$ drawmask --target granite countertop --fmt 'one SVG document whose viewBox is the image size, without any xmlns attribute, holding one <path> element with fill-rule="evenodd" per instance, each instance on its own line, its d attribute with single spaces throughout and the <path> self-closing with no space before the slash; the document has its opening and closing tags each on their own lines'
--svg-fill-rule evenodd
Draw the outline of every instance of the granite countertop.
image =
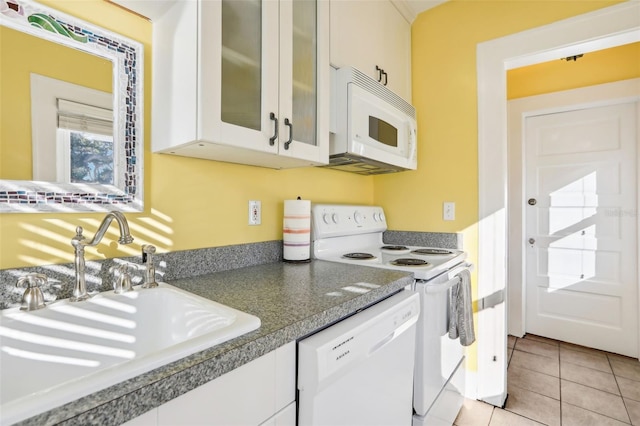
<svg viewBox="0 0 640 426">
<path fill-rule="evenodd" d="M 351 314 L 400 290 L 414 281 L 410 273 L 314 260 L 310 263 L 290 264 L 280 262 L 248 267 L 167 282 L 172 285 L 259 317 L 262 326 L 253 332 L 200 352 L 31 418 L 19 424 L 27 425 L 50 425 L 54 424 L 75 425 L 118 425 L 249 362 L 291 341 L 298 339 Z M 368 286 L 357 286 L 365 282 Z"/>
</svg>

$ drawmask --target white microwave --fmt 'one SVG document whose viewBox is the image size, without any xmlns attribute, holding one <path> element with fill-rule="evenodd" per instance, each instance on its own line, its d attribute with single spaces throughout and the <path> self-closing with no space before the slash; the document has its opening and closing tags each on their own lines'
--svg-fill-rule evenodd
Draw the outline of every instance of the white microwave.
<svg viewBox="0 0 640 426">
<path fill-rule="evenodd" d="M 417 130 L 415 108 L 399 96 L 381 84 L 355 68 L 346 67 L 336 70 L 334 77 L 332 91 L 332 110 L 333 132 L 330 137 L 330 164 L 325 167 L 366 175 L 387 173 L 417 169 Z"/>
</svg>

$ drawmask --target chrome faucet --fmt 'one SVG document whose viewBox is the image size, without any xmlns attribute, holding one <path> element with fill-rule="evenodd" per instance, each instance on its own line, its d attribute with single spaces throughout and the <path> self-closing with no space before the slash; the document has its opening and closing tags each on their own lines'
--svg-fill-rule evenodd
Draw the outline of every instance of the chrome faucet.
<svg viewBox="0 0 640 426">
<path fill-rule="evenodd" d="M 115 294 L 119 294 L 135 290 L 132 287 L 131 277 L 129 273 L 130 266 L 126 264 L 121 264 L 118 268 L 119 275 L 114 281 L 113 285 Z"/>
<path fill-rule="evenodd" d="M 130 234 L 128 223 L 124 215 L 121 212 L 111 211 L 103 219 L 94 237 L 91 241 L 87 242 L 87 238 L 83 236 L 83 229 L 80 225 L 76 229 L 76 235 L 71 239 L 71 244 L 75 249 L 75 283 L 73 291 L 73 295 L 70 299 L 72 302 L 85 300 L 91 297 L 88 293 L 86 288 L 85 273 L 85 265 L 84 248 L 88 246 L 96 246 L 102 239 L 112 221 L 115 219 L 119 225 L 120 235 L 118 242 L 121 244 L 129 244 L 133 242 L 133 238 Z"/>
</svg>

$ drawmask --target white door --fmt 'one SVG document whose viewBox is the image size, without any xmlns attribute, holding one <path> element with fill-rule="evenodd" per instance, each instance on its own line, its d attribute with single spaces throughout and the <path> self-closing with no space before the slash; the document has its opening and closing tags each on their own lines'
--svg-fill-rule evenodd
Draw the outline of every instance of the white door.
<svg viewBox="0 0 640 426">
<path fill-rule="evenodd" d="M 637 103 L 625 103 L 528 117 L 525 122 L 525 164 L 526 270 L 527 303 L 526 308 L 526 332 L 638 358 L 638 314 L 636 165 L 637 123 Z"/>
</svg>

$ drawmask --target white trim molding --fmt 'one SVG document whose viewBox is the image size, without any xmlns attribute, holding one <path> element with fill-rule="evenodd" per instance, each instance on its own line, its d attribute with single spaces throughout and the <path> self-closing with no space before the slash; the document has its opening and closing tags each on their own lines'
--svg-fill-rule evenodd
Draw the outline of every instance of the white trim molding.
<svg viewBox="0 0 640 426">
<path fill-rule="evenodd" d="M 507 292 L 507 229 L 508 224 L 507 203 L 508 199 L 507 190 L 508 179 L 506 70 L 539 62 L 588 52 L 640 40 L 640 1 L 630 1 L 527 31 L 482 43 L 477 46 L 478 136 L 479 196 L 478 299 L 500 292 Z M 478 398 L 497 406 L 502 406 L 506 398 L 506 329 L 507 311 L 505 303 L 478 313 Z"/>
</svg>

